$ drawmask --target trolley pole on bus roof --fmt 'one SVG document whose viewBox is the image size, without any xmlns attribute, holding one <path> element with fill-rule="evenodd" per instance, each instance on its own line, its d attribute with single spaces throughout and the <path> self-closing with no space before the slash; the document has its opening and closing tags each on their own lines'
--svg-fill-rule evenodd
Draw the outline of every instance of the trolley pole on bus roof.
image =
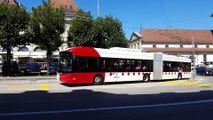
<svg viewBox="0 0 213 120">
<path fill-rule="evenodd" d="M 192 36 L 192 53 L 193 51 L 192 55 L 193 69 L 192 73 L 193 71 L 192 75 L 194 80 L 195 76 L 195 49 L 194 36 Z"/>
</svg>

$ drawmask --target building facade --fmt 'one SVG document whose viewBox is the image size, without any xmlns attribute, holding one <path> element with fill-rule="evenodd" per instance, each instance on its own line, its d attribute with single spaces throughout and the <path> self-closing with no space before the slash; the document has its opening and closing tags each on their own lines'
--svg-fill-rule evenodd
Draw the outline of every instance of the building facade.
<svg viewBox="0 0 213 120">
<path fill-rule="evenodd" d="M 31 61 L 32 62 L 46 62 L 46 51 L 41 50 L 38 46 L 34 44 L 24 46 L 11 48 L 11 52 L 13 56 L 13 60 L 20 62 L 18 61 L 20 61 L 24 63 L 27 62 Z M 61 36 L 61 38 L 63 41 L 64 42 L 60 48 L 59 46 L 59 50 L 63 50 L 67 49 L 67 42 L 68 32 L 70 25 L 70 23 L 78 9 L 77 5 L 75 4 L 74 0 L 51 0 L 52 4 L 53 2 L 54 7 L 63 7 L 65 11 L 66 22 L 65 27 L 65 31 Z M 0 48 L 0 61 L 2 62 L 6 61 L 6 49 L 2 48 Z M 0 3 L 12 5 L 21 5 L 15 0 L 0 0 Z M 58 52 L 54 52 L 52 57 L 57 56 Z"/>
<path fill-rule="evenodd" d="M 192 58 L 193 54 L 193 50 L 194 51 L 195 61 L 195 65 L 199 65 L 203 63 L 213 62 L 213 31 L 209 30 L 193 30 L 173 29 L 144 29 L 138 33 L 136 32 L 132 33 L 132 35 L 130 39 L 130 48 L 139 49 L 148 52 L 162 52 L 168 54 L 179 55 L 183 55 Z"/>
</svg>

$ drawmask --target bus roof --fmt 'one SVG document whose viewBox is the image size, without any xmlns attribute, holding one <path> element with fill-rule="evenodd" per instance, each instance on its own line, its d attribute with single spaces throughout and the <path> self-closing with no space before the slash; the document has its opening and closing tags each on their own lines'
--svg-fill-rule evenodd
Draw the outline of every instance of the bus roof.
<svg viewBox="0 0 213 120">
<path fill-rule="evenodd" d="M 174 61 L 187 62 L 191 62 L 191 60 L 189 58 L 172 55 L 170 55 L 159 53 L 155 53 L 141 52 L 140 50 L 125 48 L 121 48 L 117 47 L 109 49 L 98 48 L 86 47 L 74 47 L 66 50 L 67 51 L 72 52 L 73 55 L 76 56 L 96 57 L 99 58 L 99 57 L 108 58 L 112 58 L 129 59 L 138 59 L 153 60 L 154 58 L 154 54 L 162 54 L 163 58 L 163 61 Z"/>
</svg>

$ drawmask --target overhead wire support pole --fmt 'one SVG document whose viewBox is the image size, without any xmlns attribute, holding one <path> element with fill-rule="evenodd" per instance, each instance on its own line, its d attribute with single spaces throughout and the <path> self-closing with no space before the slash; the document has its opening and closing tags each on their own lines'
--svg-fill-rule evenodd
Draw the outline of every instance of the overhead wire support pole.
<svg viewBox="0 0 213 120">
<path fill-rule="evenodd" d="M 100 0 L 97 0 L 97 14 L 99 18 L 100 16 Z"/>
<path fill-rule="evenodd" d="M 192 72 L 193 78 L 194 80 L 195 76 L 195 49 L 194 36 L 192 36 L 192 53 L 193 51 L 192 55 L 193 69 L 193 74 Z"/>
</svg>

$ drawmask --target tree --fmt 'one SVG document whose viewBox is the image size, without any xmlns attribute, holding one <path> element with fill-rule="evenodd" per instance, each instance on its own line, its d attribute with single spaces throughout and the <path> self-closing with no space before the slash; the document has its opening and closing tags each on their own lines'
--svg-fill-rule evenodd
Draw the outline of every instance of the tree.
<svg viewBox="0 0 213 120">
<path fill-rule="evenodd" d="M 28 27 L 30 18 L 24 7 L 12 5 L 4 4 L 0 4 L 0 45 L 7 50 L 7 63 L 10 64 L 11 58 L 11 48 L 19 45 L 23 45 L 28 42 L 28 36 L 27 31 L 26 33 Z M 9 70 L 8 72 L 10 72 Z"/>
<path fill-rule="evenodd" d="M 122 23 L 117 19 L 115 19 L 111 16 L 107 16 L 104 18 L 97 18 L 95 22 L 97 23 L 95 24 L 100 24 L 102 29 L 99 33 L 100 34 L 98 38 L 96 39 L 97 43 L 101 44 L 107 48 L 116 47 L 127 47 L 127 44 L 128 42 L 126 38 L 122 29 Z M 102 19 L 102 24 L 99 23 L 100 19 Z"/>
<path fill-rule="evenodd" d="M 43 2 L 43 5 L 33 9 L 32 12 L 31 20 L 30 24 L 33 36 L 33 43 L 37 44 L 40 48 L 47 51 L 46 56 L 47 54 L 47 73 L 49 76 L 50 61 L 52 53 L 53 52 L 57 50 L 62 45 L 63 41 L 60 36 L 65 30 L 65 17 L 64 10 L 61 6 L 61 8 L 54 8 L 53 5 L 50 0 L 47 1 L 49 2 Z"/>
<path fill-rule="evenodd" d="M 106 16 L 105 18 L 101 17 L 96 18 L 98 19 L 93 20 L 92 15 L 91 17 L 90 13 L 86 13 L 81 11 L 78 11 L 74 19 L 71 23 L 69 31 L 69 35 L 68 39 L 69 43 L 73 42 L 73 46 L 80 46 L 97 47 L 102 48 L 119 47 L 127 47 L 127 40 L 122 29 L 122 23 L 117 19 L 115 19 L 111 16 Z M 72 47 L 70 43 L 68 46 L 71 47 Z"/>
<path fill-rule="evenodd" d="M 72 46 L 71 42 L 72 43 L 73 41 L 74 46 L 91 46 L 93 45 L 93 41 L 92 40 L 94 35 L 91 33 L 91 29 L 93 25 L 93 21 L 92 17 L 90 13 L 86 13 L 81 10 L 78 10 L 76 14 L 74 19 L 71 22 L 71 27 L 69 29 L 68 39 L 68 43 L 71 43 L 67 45 L 70 46 Z"/>
</svg>

